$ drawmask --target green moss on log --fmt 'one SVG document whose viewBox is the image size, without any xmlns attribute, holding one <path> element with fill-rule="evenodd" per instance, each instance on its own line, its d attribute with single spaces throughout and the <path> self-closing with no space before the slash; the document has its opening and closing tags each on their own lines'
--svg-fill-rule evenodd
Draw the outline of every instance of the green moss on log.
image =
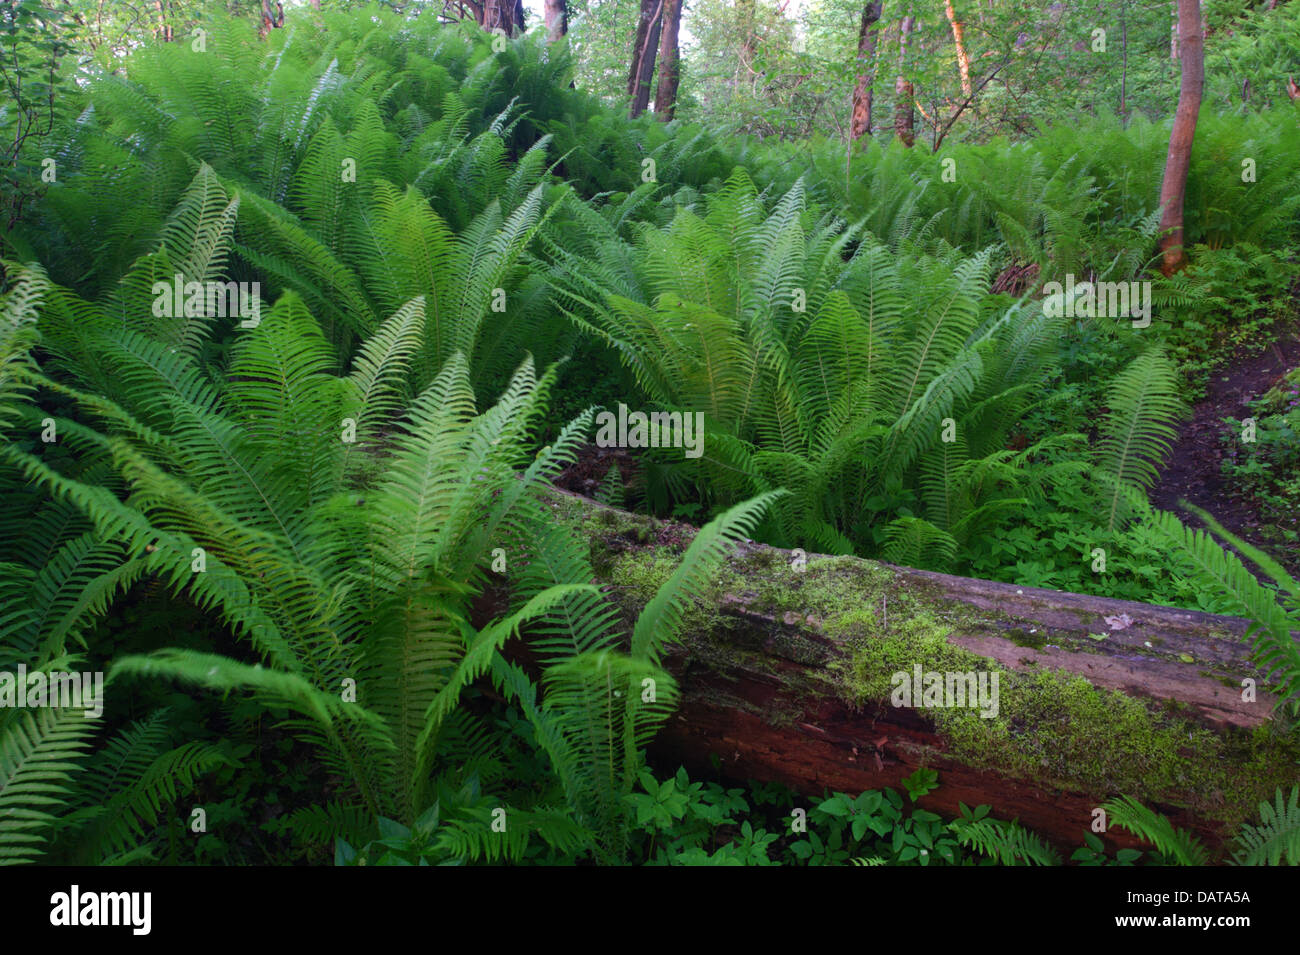
<svg viewBox="0 0 1300 955">
<path fill-rule="evenodd" d="M 1277 785 L 1293 783 L 1300 751 L 1296 735 L 1280 718 L 1251 731 L 1232 728 L 1212 729 L 1194 720 L 1181 707 L 1094 686 L 1080 675 L 1058 670 L 1013 671 L 948 641 L 952 634 L 992 633 L 1036 649 L 1050 642 L 1045 634 L 1027 632 L 1019 622 L 951 600 L 937 585 L 911 579 L 902 584 L 888 566 L 852 557 L 810 559 L 804 568 L 781 550 L 753 549 L 728 562 L 688 613 L 684 640 L 690 661 L 722 673 L 737 669 L 777 674 L 799 700 L 834 697 L 852 707 L 890 706 L 894 672 L 910 673 L 915 663 L 932 672 L 998 672 L 1000 709 L 996 718 L 982 718 L 976 708 L 923 708 L 942 742 L 937 753 L 971 766 L 1046 786 L 1111 796 L 1126 793 L 1144 801 L 1183 806 L 1230 825 L 1252 814 L 1258 801 L 1270 796 Z M 641 607 L 674 570 L 689 539 L 677 526 L 581 504 L 570 511 L 591 543 L 593 564 L 631 614 Z M 781 661 L 810 662 L 796 632 L 822 633 L 837 645 L 824 666 L 787 668 Z M 774 621 L 762 631 L 723 609 L 731 602 Z M 760 714 L 773 725 L 786 725 L 798 718 L 788 707 Z M 756 713 L 755 706 L 722 690 L 717 701 Z"/>
</svg>

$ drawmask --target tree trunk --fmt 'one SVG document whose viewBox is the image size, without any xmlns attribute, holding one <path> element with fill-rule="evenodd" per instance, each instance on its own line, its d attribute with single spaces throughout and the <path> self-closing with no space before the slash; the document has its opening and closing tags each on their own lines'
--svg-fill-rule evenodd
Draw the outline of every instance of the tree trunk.
<svg viewBox="0 0 1300 955">
<path fill-rule="evenodd" d="M 525 27 L 522 0 L 484 0 L 481 11 L 479 23 L 486 31 L 493 32 L 499 29 L 508 37 L 523 32 Z"/>
<path fill-rule="evenodd" d="M 900 31 L 899 74 L 896 82 L 895 135 L 908 149 L 914 145 L 914 113 L 913 106 L 914 90 L 913 85 L 904 75 L 906 52 L 908 37 L 915 23 L 914 17 L 908 15 L 901 20 Z"/>
<path fill-rule="evenodd" d="M 545 0 L 544 7 L 544 20 L 547 42 L 556 42 L 567 34 L 567 0 Z"/>
<path fill-rule="evenodd" d="M 662 23 L 663 0 L 641 0 L 640 15 L 633 50 L 628 82 L 628 94 L 631 100 L 630 114 L 634 118 L 643 113 L 649 104 L 650 86 L 653 77 L 656 55 Z"/>
<path fill-rule="evenodd" d="M 1127 0 L 1121 4 L 1120 18 L 1121 28 L 1122 56 L 1122 64 L 1120 98 L 1120 115 L 1123 125 L 1127 127 L 1127 103 L 1126 99 L 1127 81 L 1127 25 L 1126 18 Z"/>
<path fill-rule="evenodd" d="M 663 27 L 660 54 L 659 81 L 655 97 L 655 112 L 657 117 L 664 121 L 671 121 L 674 116 L 680 78 L 679 33 L 682 8 L 682 0 L 664 0 Z"/>
<path fill-rule="evenodd" d="M 751 81 L 756 77 L 757 72 L 754 68 L 754 63 L 756 51 L 756 27 L 757 23 L 756 6 L 756 0 L 736 0 L 739 28 L 741 37 L 740 56 L 741 65 L 747 70 Z"/>
<path fill-rule="evenodd" d="M 172 26 L 167 22 L 166 9 L 164 0 L 155 0 L 155 7 L 158 12 L 158 27 L 156 34 L 160 39 L 166 42 L 171 42 L 174 38 Z"/>
<path fill-rule="evenodd" d="M 955 44 L 963 93 L 968 99 L 972 97 L 972 86 L 970 76 L 970 64 L 969 57 L 964 44 L 964 23 L 956 19 L 955 11 L 951 0 L 945 0 L 946 14 L 950 22 Z"/>
<path fill-rule="evenodd" d="M 272 10 L 271 0 L 261 0 L 261 27 L 258 35 L 264 38 L 269 34 L 270 30 L 282 28 L 284 24 L 285 16 L 282 4 L 278 0 Z"/>
<path fill-rule="evenodd" d="M 1183 213 L 1186 182 L 1204 83 L 1203 34 L 1199 0 L 1178 0 L 1181 56 L 1181 75 L 1179 99 L 1172 128 L 1160 198 L 1162 212 L 1160 250 L 1162 254 L 1161 272 L 1167 276 L 1181 269 L 1187 263 L 1184 250 Z"/>
<path fill-rule="evenodd" d="M 1094 808 L 1118 793 L 1132 795 L 1215 846 L 1279 786 L 1294 783 L 1297 743 L 1273 721 L 1274 698 L 1249 658 L 1246 621 L 1193 611 L 944 575 L 849 557 L 826 558 L 741 542 L 733 547 L 703 594 L 688 606 L 681 643 L 669 645 L 665 664 L 679 682 L 680 702 L 652 748 L 665 769 L 679 765 L 736 780 L 780 781 L 813 799 L 825 788 L 852 793 L 900 784 L 920 767 L 937 769 L 940 787 L 920 801 L 923 808 L 959 816 L 959 804 L 992 804 L 994 816 L 1019 821 L 1069 852 L 1095 821 Z M 555 519 L 580 531 L 588 544 L 597 584 L 608 588 L 629 622 L 646 603 L 665 561 L 677 562 L 696 531 L 690 527 L 614 510 L 559 491 L 552 504 Z M 998 713 L 953 720 L 952 712 L 896 699 L 892 671 L 911 676 L 918 665 L 926 675 L 947 670 L 998 673 Z M 1098 835 L 1113 848 L 1136 842 L 1114 827 Z M 1242 693 L 1246 678 L 1258 683 L 1257 696 Z M 526 654 L 527 638 L 514 645 Z"/>
<path fill-rule="evenodd" d="M 859 34 L 857 60 L 859 69 L 852 99 L 850 137 L 854 141 L 871 134 L 872 124 L 872 104 L 875 73 L 874 61 L 876 54 L 878 34 L 873 28 L 882 15 L 883 0 L 876 0 L 863 6 Z"/>
</svg>

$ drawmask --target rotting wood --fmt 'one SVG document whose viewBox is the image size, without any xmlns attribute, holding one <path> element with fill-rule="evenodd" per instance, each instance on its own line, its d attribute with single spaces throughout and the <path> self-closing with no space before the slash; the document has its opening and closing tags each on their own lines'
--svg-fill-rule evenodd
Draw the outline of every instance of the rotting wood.
<svg viewBox="0 0 1300 955">
<path fill-rule="evenodd" d="M 793 553 L 752 543 L 737 544 L 705 606 L 695 608 L 684 641 L 671 649 L 666 664 L 681 684 L 682 702 L 654 745 L 660 759 L 706 773 L 716 758 L 728 778 L 783 782 L 806 797 L 895 786 L 921 766 L 939 770 L 940 786 L 919 804 L 950 817 L 959 815 L 959 805 L 991 804 L 998 818 L 1013 818 L 1062 847 L 1079 847 L 1102 801 L 1131 794 L 1217 847 L 1276 785 L 1294 781 L 1298 746 L 1249 659 L 1245 620 L 1199 612 L 952 576 L 852 558 L 808 555 L 804 572 L 793 570 Z M 987 727 L 995 745 L 988 753 L 952 737 L 939 711 L 891 705 L 888 692 L 872 697 L 855 694 L 854 666 L 896 642 L 923 618 L 943 640 L 924 645 L 970 656 L 1002 674 L 1001 726 Z M 552 506 L 589 541 L 597 577 L 633 615 L 648 597 L 657 573 L 667 573 L 694 535 L 694 528 L 612 509 L 559 491 Z M 1150 722 L 1153 752 L 1142 752 L 1142 726 L 1105 724 L 1111 709 L 1131 715 L 1135 700 L 1145 707 L 1140 725 Z M 893 659 L 899 670 L 941 669 L 919 649 L 914 659 Z M 1111 847 L 1137 845 L 1136 840 L 1114 827 L 1101 836 Z M 1242 679 L 1258 681 L 1255 700 L 1243 696 Z M 985 730 L 973 716 L 958 731 Z M 1041 695 L 1045 712 L 1031 708 Z"/>
</svg>

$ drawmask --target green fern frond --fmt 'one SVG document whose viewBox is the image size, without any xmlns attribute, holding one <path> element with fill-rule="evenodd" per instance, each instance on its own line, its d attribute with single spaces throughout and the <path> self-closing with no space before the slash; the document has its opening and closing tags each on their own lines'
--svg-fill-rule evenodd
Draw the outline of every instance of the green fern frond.
<svg viewBox="0 0 1300 955">
<path fill-rule="evenodd" d="M 676 638 L 683 623 L 688 603 L 700 597 L 709 578 L 735 542 L 750 532 L 769 506 L 784 495 L 784 491 L 771 491 L 731 508 L 699 530 L 671 576 L 660 588 L 638 616 L 633 632 L 630 653 L 635 658 L 659 664 L 664 646 Z"/>
<path fill-rule="evenodd" d="M 1191 866 L 1203 866 L 1209 862 L 1209 852 L 1195 836 L 1174 826 L 1167 817 L 1158 814 L 1131 797 L 1121 796 L 1106 802 L 1101 807 L 1107 814 L 1110 824 L 1117 825 L 1155 847 L 1157 851 L 1168 858 L 1176 865 Z"/>
<path fill-rule="evenodd" d="M 1300 786 L 1293 786 L 1288 799 L 1282 787 L 1277 788 L 1275 802 L 1262 801 L 1259 805 L 1259 825 L 1244 823 L 1236 836 L 1236 848 L 1233 854 L 1233 863 L 1237 865 L 1300 865 Z"/>
<path fill-rule="evenodd" d="M 961 844 L 971 847 L 982 854 L 994 858 L 1000 865 L 1011 866 L 1023 865 L 1056 866 L 1061 864 L 1059 854 L 1040 837 L 1022 827 L 1016 821 L 1006 822 L 986 817 L 974 820 L 957 820 L 952 826 Z"/>
<path fill-rule="evenodd" d="M 32 711 L 25 709 L 0 709 L 0 866 L 37 861 L 57 822 L 57 809 L 66 803 L 74 788 L 73 776 L 81 767 L 98 721 L 79 709 L 46 707 Z"/>
<path fill-rule="evenodd" d="M 1288 614 L 1278 601 L 1274 591 L 1262 585 L 1236 555 L 1220 546 L 1205 530 L 1187 528 L 1173 514 L 1155 511 L 1151 521 L 1153 530 L 1188 559 L 1203 578 L 1209 581 L 1252 622 L 1246 636 L 1253 641 L 1254 651 L 1253 658 L 1271 681 L 1282 702 L 1295 703 L 1300 696 L 1300 647 L 1291 633 L 1299 628 L 1294 614 Z M 1202 517 L 1235 546 L 1245 547 L 1248 555 L 1253 549 L 1226 532 L 1202 512 Z"/>
<path fill-rule="evenodd" d="M 1178 396 L 1176 369 L 1160 351 L 1153 349 L 1133 360 L 1117 377 L 1108 392 L 1109 413 L 1101 428 L 1101 439 L 1096 452 L 1097 465 L 1110 481 L 1106 506 L 1107 530 L 1114 530 L 1126 516 L 1124 507 L 1126 488 L 1146 490 L 1156 482 L 1159 466 L 1168 452 L 1176 435 L 1174 424 L 1184 412 L 1184 404 Z"/>
</svg>

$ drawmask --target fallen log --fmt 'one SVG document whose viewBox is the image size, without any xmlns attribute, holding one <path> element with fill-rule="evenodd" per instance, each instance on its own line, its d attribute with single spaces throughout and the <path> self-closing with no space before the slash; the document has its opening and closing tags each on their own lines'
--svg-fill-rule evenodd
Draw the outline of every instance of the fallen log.
<svg viewBox="0 0 1300 955">
<path fill-rule="evenodd" d="M 1297 782 L 1300 740 L 1250 661 L 1245 620 L 1192 611 L 951 576 L 849 557 L 827 557 L 745 543 L 737 546 L 703 600 L 691 609 L 684 639 L 671 650 L 666 664 L 680 683 L 681 704 L 655 744 L 664 761 L 708 773 L 716 758 L 727 778 L 782 782 L 807 797 L 894 786 L 923 766 L 939 771 L 940 786 L 918 804 L 947 816 L 959 815 L 959 805 L 990 804 L 998 818 L 1013 818 L 1065 849 L 1082 846 L 1085 832 L 1097 831 L 1099 806 L 1112 796 L 1131 795 L 1217 848 L 1279 786 Z M 616 510 L 558 491 L 551 507 L 589 541 L 593 569 L 630 617 L 673 570 L 695 532 L 691 527 Z M 1096 832 L 1111 848 L 1139 844 L 1121 829 Z"/>
</svg>

